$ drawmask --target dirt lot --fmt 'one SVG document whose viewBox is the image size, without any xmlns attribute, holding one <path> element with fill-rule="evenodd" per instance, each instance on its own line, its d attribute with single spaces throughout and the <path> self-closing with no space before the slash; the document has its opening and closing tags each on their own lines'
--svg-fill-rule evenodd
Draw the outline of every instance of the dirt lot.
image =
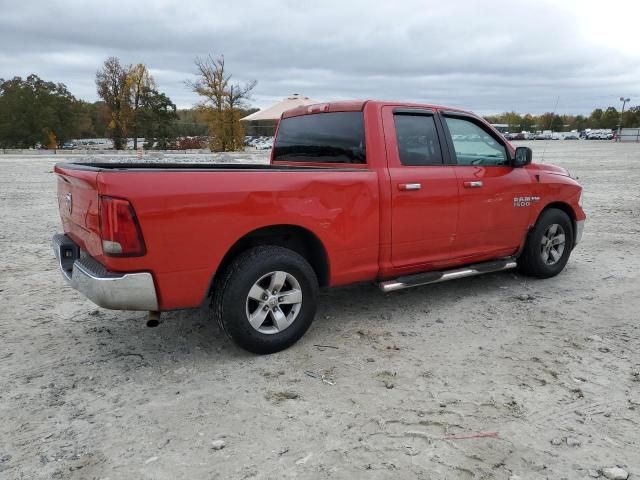
<svg viewBox="0 0 640 480">
<path fill-rule="evenodd" d="M 561 276 L 539 282 L 508 272 L 385 294 L 370 284 L 323 292 L 315 324 L 299 343 L 287 351 L 264 358 L 245 353 L 227 341 L 205 310 L 168 313 L 159 328 L 146 328 L 144 313 L 101 310 L 62 283 L 49 242 L 52 234 L 60 231 L 51 166 L 62 157 L 0 157 L 0 437 L 0 478 L 154 479 L 317 478 L 581 479 L 599 475 L 602 468 L 618 465 L 640 479 L 640 145 L 566 141 L 549 143 L 544 160 L 568 167 L 585 185 L 588 220 L 584 238 Z M 535 159 L 539 162 L 544 144 L 532 143 Z M 306 371 L 325 376 L 333 385 L 307 375 Z M 224 449 L 211 448 L 218 439 L 224 441 Z"/>
</svg>

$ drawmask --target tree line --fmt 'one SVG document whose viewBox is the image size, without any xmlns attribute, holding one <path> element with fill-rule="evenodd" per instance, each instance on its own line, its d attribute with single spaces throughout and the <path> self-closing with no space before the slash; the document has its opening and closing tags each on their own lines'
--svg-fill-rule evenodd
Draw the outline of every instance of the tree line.
<svg viewBox="0 0 640 480">
<path fill-rule="evenodd" d="M 123 66 L 117 57 L 108 57 L 96 73 L 95 82 L 99 101 L 91 103 L 78 99 L 61 83 L 48 82 L 33 74 L 25 78 L 17 77 L 8 80 L 0 79 L 0 148 L 59 148 L 72 139 L 91 138 L 111 138 L 115 149 L 125 149 L 129 138 L 133 138 L 133 147 L 138 149 L 138 137 L 144 138 L 144 149 L 204 148 L 209 146 L 212 151 L 226 151 L 243 149 L 244 133 L 240 118 L 258 110 L 248 107 L 246 103 L 255 85 L 255 81 L 242 85 L 231 82 L 232 76 L 226 71 L 223 56 L 216 58 L 210 56 L 204 59 L 196 58 L 197 80 L 184 82 L 186 86 L 204 99 L 193 108 L 179 110 L 169 97 L 161 91 L 146 65 L 142 64 Z"/>
<path fill-rule="evenodd" d="M 615 107 L 611 106 L 605 109 L 595 108 L 589 116 L 577 115 L 560 115 L 549 112 L 539 115 L 533 115 L 529 114 L 521 115 L 516 112 L 506 112 L 501 114 L 484 116 L 486 120 L 495 124 L 506 124 L 510 133 L 525 131 L 549 130 L 557 132 L 575 130 L 582 131 L 586 129 L 607 129 L 616 130 L 621 123 L 623 128 L 640 128 L 640 106 L 635 106 L 626 110 L 621 114 Z"/>
<path fill-rule="evenodd" d="M 64 84 L 46 81 L 33 74 L 25 78 L 0 79 L 0 148 L 59 148 L 71 139 L 90 138 L 111 138 L 115 149 L 126 149 L 128 138 L 133 138 L 134 148 L 138 148 L 138 137 L 145 138 L 143 147 L 147 149 L 202 148 L 207 146 L 213 151 L 229 151 L 242 149 L 244 145 L 244 131 L 240 118 L 258 110 L 249 107 L 247 103 L 256 84 L 255 80 L 242 84 L 235 82 L 226 67 L 224 56 L 195 58 L 196 80 L 185 82 L 185 86 L 202 98 L 193 108 L 179 110 L 169 97 L 161 91 L 146 65 L 142 64 L 124 66 L 117 57 L 108 57 L 96 73 L 95 82 L 99 101 L 91 103 L 76 98 Z M 507 124 L 509 132 L 552 130 L 616 129 L 621 122 L 624 127 L 640 127 L 640 107 L 631 107 L 621 115 L 614 106 L 605 109 L 597 108 L 588 116 L 578 115 L 560 115 L 548 112 L 541 115 L 521 114 L 512 111 L 484 117 L 492 123 Z"/>
</svg>

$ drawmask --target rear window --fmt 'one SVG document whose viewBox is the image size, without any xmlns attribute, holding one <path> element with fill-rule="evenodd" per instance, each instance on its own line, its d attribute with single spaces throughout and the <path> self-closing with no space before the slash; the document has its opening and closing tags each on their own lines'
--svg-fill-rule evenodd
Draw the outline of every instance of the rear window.
<svg viewBox="0 0 640 480">
<path fill-rule="evenodd" d="M 332 112 L 306 115 L 282 119 L 280 123 L 274 147 L 274 160 L 279 161 L 322 162 L 333 163 L 366 163 L 363 118 L 363 112 Z"/>
</svg>

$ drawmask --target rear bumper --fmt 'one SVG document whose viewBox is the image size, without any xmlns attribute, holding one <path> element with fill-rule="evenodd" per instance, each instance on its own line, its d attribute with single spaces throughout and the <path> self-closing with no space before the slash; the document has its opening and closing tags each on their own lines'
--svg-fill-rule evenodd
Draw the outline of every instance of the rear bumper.
<svg viewBox="0 0 640 480">
<path fill-rule="evenodd" d="M 61 234 L 56 234 L 52 240 L 52 244 L 56 258 L 64 278 L 72 287 L 80 292 L 97 305 L 104 308 L 118 310 L 136 310 L 153 311 L 158 310 L 158 304 L 156 291 L 152 275 L 148 272 L 126 273 L 116 273 L 107 271 L 101 264 L 91 257 L 82 255 L 78 246 L 68 236 Z"/>
</svg>

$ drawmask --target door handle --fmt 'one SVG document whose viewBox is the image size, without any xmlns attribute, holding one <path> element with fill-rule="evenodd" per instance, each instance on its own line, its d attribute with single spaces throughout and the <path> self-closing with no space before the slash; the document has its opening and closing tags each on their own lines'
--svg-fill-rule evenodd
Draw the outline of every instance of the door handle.
<svg viewBox="0 0 640 480">
<path fill-rule="evenodd" d="M 481 181 L 465 181 L 464 183 L 464 187 L 467 188 L 479 188 L 483 186 L 483 182 Z"/>
<path fill-rule="evenodd" d="M 402 183 L 398 185 L 399 190 L 409 191 L 416 190 L 420 190 L 421 188 L 421 184 L 419 183 Z"/>
</svg>

